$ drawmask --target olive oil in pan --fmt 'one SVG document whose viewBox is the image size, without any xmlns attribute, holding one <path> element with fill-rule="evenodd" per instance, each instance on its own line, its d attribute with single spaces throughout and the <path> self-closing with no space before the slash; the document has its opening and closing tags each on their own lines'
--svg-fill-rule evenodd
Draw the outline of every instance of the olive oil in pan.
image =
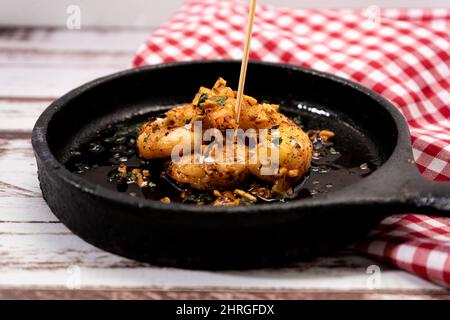
<svg viewBox="0 0 450 320">
<path fill-rule="evenodd" d="M 67 168 L 86 179 L 94 183 L 115 191 L 129 194 L 131 196 L 157 200 L 167 197 L 173 202 L 179 202 L 205 204 L 212 203 L 216 199 L 212 191 L 199 191 L 179 186 L 164 175 L 165 164 L 166 160 L 144 160 L 137 155 L 135 146 L 138 133 L 142 123 L 142 117 L 138 117 L 112 125 L 98 132 L 86 143 L 71 151 L 70 157 L 66 164 Z M 342 125 L 335 119 L 327 117 L 316 118 L 319 116 L 306 113 L 300 115 L 285 113 L 290 116 L 305 130 L 332 130 L 336 135 L 331 139 L 324 142 L 318 134 L 312 138 L 313 146 L 313 157 L 310 172 L 294 187 L 294 193 L 290 198 L 268 197 L 258 190 L 270 190 L 271 186 L 255 179 L 251 179 L 238 188 L 249 192 L 257 197 L 257 203 L 281 201 L 285 202 L 305 198 L 315 197 L 344 187 L 354 183 L 371 173 L 379 164 L 362 133 L 348 125 Z M 139 173 L 148 170 L 149 176 L 144 178 L 145 187 L 138 186 L 136 174 L 130 173 L 133 169 L 139 169 Z M 127 174 L 120 174 L 118 170 L 121 165 L 127 167 Z"/>
</svg>

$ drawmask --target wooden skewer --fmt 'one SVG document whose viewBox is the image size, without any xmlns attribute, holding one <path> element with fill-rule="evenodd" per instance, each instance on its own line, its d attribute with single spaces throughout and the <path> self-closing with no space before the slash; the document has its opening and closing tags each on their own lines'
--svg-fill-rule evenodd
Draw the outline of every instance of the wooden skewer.
<svg viewBox="0 0 450 320">
<path fill-rule="evenodd" d="M 256 4 L 256 0 L 251 0 L 249 13 L 244 46 L 244 51 L 241 66 L 239 82 L 235 110 L 235 118 L 237 123 L 239 123 L 240 113 L 243 99 L 245 82 L 246 75 L 248 62 L 249 58 L 250 46 L 252 36 L 252 32 L 255 10 Z"/>
</svg>

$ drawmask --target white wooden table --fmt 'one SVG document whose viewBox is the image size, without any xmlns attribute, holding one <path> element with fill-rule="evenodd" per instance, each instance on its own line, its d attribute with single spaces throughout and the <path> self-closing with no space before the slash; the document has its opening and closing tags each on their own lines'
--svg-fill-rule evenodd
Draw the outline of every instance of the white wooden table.
<svg viewBox="0 0 450 320">
<path fill-rule="evenodd" d="M 31 130 L 37 118 L 50 102 L 76 86 L 93 79 L 129 67 L 135 50 L 149 32 L 142 29 L 86 29 L 74 31 L 63 29 L 27 29 L 1 28 L 0 33 L 0 298 L 429 298 L 450 299 L 450 292 L 408 273 L 400 271 L 348 251 L 343 251 L 329 257 L 320 258 L 283 269 L 239 272 L 207 272 L 155 267 L 123 258 L 103 251 L 88 244 L 73 234 L 53 216 L 43 199 L 38 184 L 35 162 L 30 142 Z M 381 280 L 377 288 L 371 289 L 367 285 L 370 275 L 366 273 L 367 267 L 375 264 L 381 268 Z"/>
</svg>

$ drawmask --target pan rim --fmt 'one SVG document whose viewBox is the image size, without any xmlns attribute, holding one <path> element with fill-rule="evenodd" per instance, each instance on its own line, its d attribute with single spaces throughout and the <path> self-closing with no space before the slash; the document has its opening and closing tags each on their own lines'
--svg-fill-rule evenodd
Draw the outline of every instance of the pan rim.
<svg viewBox="0 0 450 320">
<path fill-rule="evenodd" d="M 97 86 L 130 74 L 136 74 L 153 70 L 199 64 L 229 64 L 241 63 L 237 60 L 194 60 L 181 62 L 171 62 L 155 65 L 129 69 L 98 78 L 73 89 L 51 103 L 38 118 L 32 132 L 32 145 L 37 158 L 60 179 L 74 188 L 80 189 L 85 192 L 112 202 L 139 208 L 141 212 L 148 213 L 147 209 L 168 212 L 179 212 L 205 214 L 216 214 L 245 213 L 245 214 L 265 212 L 295 212 L 295 209 L 301 209 L 316 208 L 331 205 L 349 204 L 345 197 L 349 190 L 357 190 L 358 186 L 366 185 L 371 177 L 379 175 L 397 162 L 394 158 L 406 149 L 411 150 L 409 129 L 400 111 L 388 100 L 372 90 L 350 80 L 331 74 L 313 69 L 288 64 L 268 62 L 253 61 L 249 64 L 288 69 L 294 71 L 306 73 L 318 77 L 325 78 L 352 88 L 370 97 L 388 112 L 394 123 L 397 131 L 397 140 L 394 148 L 386 161 L 369 176 L 355 183 L 335 191 L 328 195 L 324 195 L 319 198 L 305 199 L 283 203 L 260 204 L 252 206 L 222 207 L 202 206 L 180 203 L 163 204 L 159 201 L 133 197 L 110 190 L 87 180 L 66 169 L 64 165 L 58 161 L 51 151 L 47 140 L 48 126 L 54 115 L 71 100 Z M 363 199 L 358 199 L 358 203 L 370 203 L 377 199 L 375 195 L 373 198 L 364 197 Z M 386 203 L 395 199 L 384 199 Z M 352 197 L 356 199 L 355 195 L 352 191 Z"/>
</svg>

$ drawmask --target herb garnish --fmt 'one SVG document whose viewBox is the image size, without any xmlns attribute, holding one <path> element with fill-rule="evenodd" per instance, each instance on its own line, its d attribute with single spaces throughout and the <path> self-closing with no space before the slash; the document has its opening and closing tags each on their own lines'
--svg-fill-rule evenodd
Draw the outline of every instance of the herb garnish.
<svg viewBox="0 0 450 320">
<path fill-rule="evenodd" d="M 202 93 L 199 98 L 197 105 L 198 106 L 199 106 L 203 103 L 208 99 L 208 94 L 204 93 Z"/>
<path fill-rule="evenodd" d="M 215 200 L 214 199 L 214 198 L 210 193 L 206 192 L 203 192 L 199 193 L 192 193 L 187 195 L 183 198 L 183 202 L 201 204 L 209 203 Z"/>
<path fill-rule="evenodd" d="M 221 98 L 216 98 L 215 100 L 218 104 L 223 105 L 225 105 L 225 101 L 227 100 L 227 97 L 219 97 Z"/>
</svg>

